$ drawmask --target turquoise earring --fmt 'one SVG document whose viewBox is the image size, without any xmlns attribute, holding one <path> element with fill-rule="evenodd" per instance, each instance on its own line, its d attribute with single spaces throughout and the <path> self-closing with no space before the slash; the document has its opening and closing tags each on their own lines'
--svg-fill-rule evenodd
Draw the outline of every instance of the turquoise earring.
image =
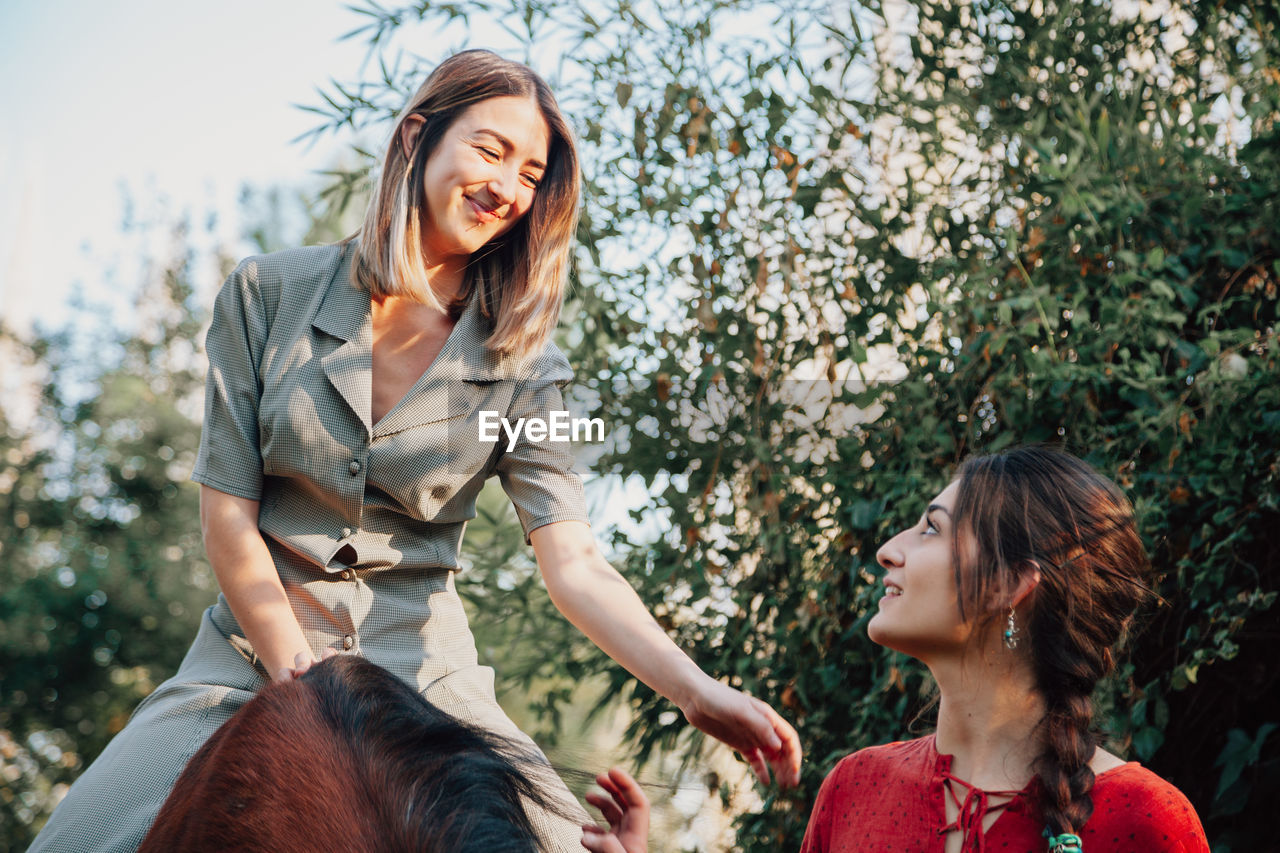
<svg viewBox="0 0 1280 853">
<path fill-rule="evenodd" d="M 1010 650 L 1015 650 L 1019 642 L 1018 638 L 1019 630 L 1015 621 L 1015 610 L 1011 607 L 1008 614 L 1006 627 L 1003 633 L 1003 641 L 1006 648 Z"/>
</svg>

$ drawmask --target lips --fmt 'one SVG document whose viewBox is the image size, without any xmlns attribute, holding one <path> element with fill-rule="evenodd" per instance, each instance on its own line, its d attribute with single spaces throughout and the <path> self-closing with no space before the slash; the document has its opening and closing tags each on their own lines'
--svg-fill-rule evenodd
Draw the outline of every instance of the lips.
<svg viewBox="0 0 1280 853">
<path fill-rule="evenodd" d="M 893 583 L 886 580 L 885 583 L 885 591 L 884 598 L 891 598 L 900 596 L 903 592 L 901 587 Z"/>
<path fill-rule="evenodd" d="M 463 196 L 472 207 L 480 221 L 486 223 L 493 222 L 502 218 L 497 212 L 497 208 L 492 208 L 484 204 L 471 196 Z"/>
</svg>

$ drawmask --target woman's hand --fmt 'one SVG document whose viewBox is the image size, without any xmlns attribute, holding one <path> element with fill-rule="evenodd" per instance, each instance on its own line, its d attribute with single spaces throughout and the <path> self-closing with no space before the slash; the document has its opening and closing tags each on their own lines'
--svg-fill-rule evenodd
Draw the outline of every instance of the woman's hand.
<svg viewBox="0 0 1280 853">
<path fill-rule="evenodd" d="M 599 647 L 649 687 L 679 705 L 691 724 L 731 746 L 745 757 L 762 783 L 768 785 L 770 768 L 782 786 L 798 785 L 801 750 L 796 732 L 770 706 L 718 682 L 704 673 L 675 645 L 649 613 L 632 588 L 600 554 L 589 527 L 583 522 L 563 521 L 536 527 L 529 536 L 549 594 L 558 609 Z"/>
<path fill-rule="evenodd" d="M 766 703 L 707 677 L 702 686 L 682 708 L 686 718 L 692 725 L 732 747 L 746 759 L 762 785 L 769 785 L 770 769 L 781 787 L 793 787 L 799 783 L 802 751 L 796 731 Z"/>
<path fill-rule="evenodd" d="M 272 680 L 277 683 L 288 682 L 301 677 L 316 661 L 314 656 L 307 652 L 300 652 L 295 657 L 293 667 L 283 667 L 276 672 Z M 322 650 L 321 660 L 326 660 L 338 654 L 336 650 L 329 648 Z"/>
<path fill-rule="evenodd" d="M 587 849 L 596 853 L 647 853 L 650 804 L 637 782 L 625 770 L 614 768 L 607 773 L 597 776 L 596 783 L 608 793 L 608 797 L 592 792 L 586 795 L 587 802 L 601 811 L 610 826 L 608 831 L 594 824 L 585 824 L 582 845 Z"/>
</svg>

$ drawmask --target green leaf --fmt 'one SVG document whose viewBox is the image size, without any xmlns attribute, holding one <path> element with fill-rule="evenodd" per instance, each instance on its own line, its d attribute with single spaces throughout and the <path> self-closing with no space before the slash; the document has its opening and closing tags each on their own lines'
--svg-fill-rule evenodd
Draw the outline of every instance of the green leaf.
<svg viewBox="0 0 1280 853">
<path fill-rule="evenodd" d="M 1252 738 L 1241 729 L 1231 729 L 1227 734 L 1227 741 L 1215 760 L 1215 765 L 1222 768 L 1214 799 L 1219 800 L 1236 783 L 1244 769 L 1257 763 L 1260 758 L 1262 745 L 1274 730 L 1280 727 L 1277 723 L 1264 723 Z"/>
<path fill-rule="evenodd" d="M 1149 762 L 1163 743 L 1164 739 L 1163 732 L 1156 728 L 1148 726 L 1138 730 L 1132 738 L 1135 751 L 1140 760 Z"/>
</svg>

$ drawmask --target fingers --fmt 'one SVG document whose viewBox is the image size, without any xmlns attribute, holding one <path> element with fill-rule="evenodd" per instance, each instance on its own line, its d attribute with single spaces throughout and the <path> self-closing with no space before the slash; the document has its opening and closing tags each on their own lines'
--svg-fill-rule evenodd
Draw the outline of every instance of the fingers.
<svg viewBox="0 0 1280 853">
<path fill-rule="evenodd" d="M 638 782 L 622 768 L 615 767 L 610 769 L 606 777 L 610 785 L 608 789 L 615 801 L 623 810 L 626 823 L 628 849 L 638 843 L 646 840 L 648 836 L 650 813 L 650 802 Z"/>
<path fill-rule="evenodd" d="M 622 811 L 616 803 L 611 799 L 596 793 L 592 792 L 585 795 L 587 802 L 601 812 L 603 818 L 609 823 L 610 827 L 616 830 L 620 825 L 623 816 Z"/>
<path fill-rule="evenodd" d="M 773 753 L 779 752 L 783 747 L 783 741 L 778 732 L 777 724 L 787 725 L 768 704 L 754 697 L 748 697 L 753 708 L 757 713 L 748 722 L 752 729 L 758 743 L 766 752 Z"/>
<path fill-rule="evenodd" d="M 615 767 L 597 777 L 597 782 L 603 788 L 609 792 L 617 804 L 626 810 L 639 809 L 649 810 L 649 802 L 638 782 L 628 773 L 620 767 Z"/>
<path fill-rule="evenodd" d="M 621 768 L 616 767 L 596 777 L 596 783 L 608 794 L 608 798 L 596 792 L 589 792 L 586 796 L 588 803 L 599 810 L 606 821 L 617 832 L 625 817 L 631 823 L 644 821 L 646 832 L 650 808 L 649 800 L 639 785 L 631 775 Z"/>
<path fill-rule="evenodd" d="M 780 787 L 793 787 L 799 783 L 802 751 L 798 735 L 793 727 L 765 702 L 753 698 L 753 702 L 769 726 L 777 745 L 774 749 L 764 749 L 768 762 Z"/>
<path fill-rule="evenodd" d="M 308 652 L 299 652 L 295 657 L 292 675 L 295 679 L 301 677 L 310 667 L 315 661 L 314 657 Z"/>
<path fill-rule="evenodd" d="M 766 761 L 762 753 L 759 749 L 751 749 L 740 753 L 743 758 L 747 762 L 755 776 L 762 786 L 767 787 L 770 783 L 770 776 L 769 765 Z"/>
<path fill-rule="evenodd" d="M 596 782 L 606 793 L 591 792 L 586 795 L 587 801 L 601 812 L 610 825 L 608 830 L 589 824 L 584 826 L 583 846 L 590 850 L 608 853 L 644 853 L 647 849 L 650 809 L 648 798 L 634 778 L 623 769 L 616 767 L 596 777 Z"/>
<path fill-rule="evenodd" d="M 593 824 L 584 824 L 583 829 L 583 835 L 581 839 L 582 846 L 588 850 L 597 853 L 628 853 L 614 834 L 603 829 Z"/>
<path fill-rule="evenodd" d="M 273 674 L 273 682 L 287 682 L 300 677 L 316 662 L 313 656 L 308 652 L 299 652 L 294 659 L 293 666 L 280 668 Z"/>
</svg>

